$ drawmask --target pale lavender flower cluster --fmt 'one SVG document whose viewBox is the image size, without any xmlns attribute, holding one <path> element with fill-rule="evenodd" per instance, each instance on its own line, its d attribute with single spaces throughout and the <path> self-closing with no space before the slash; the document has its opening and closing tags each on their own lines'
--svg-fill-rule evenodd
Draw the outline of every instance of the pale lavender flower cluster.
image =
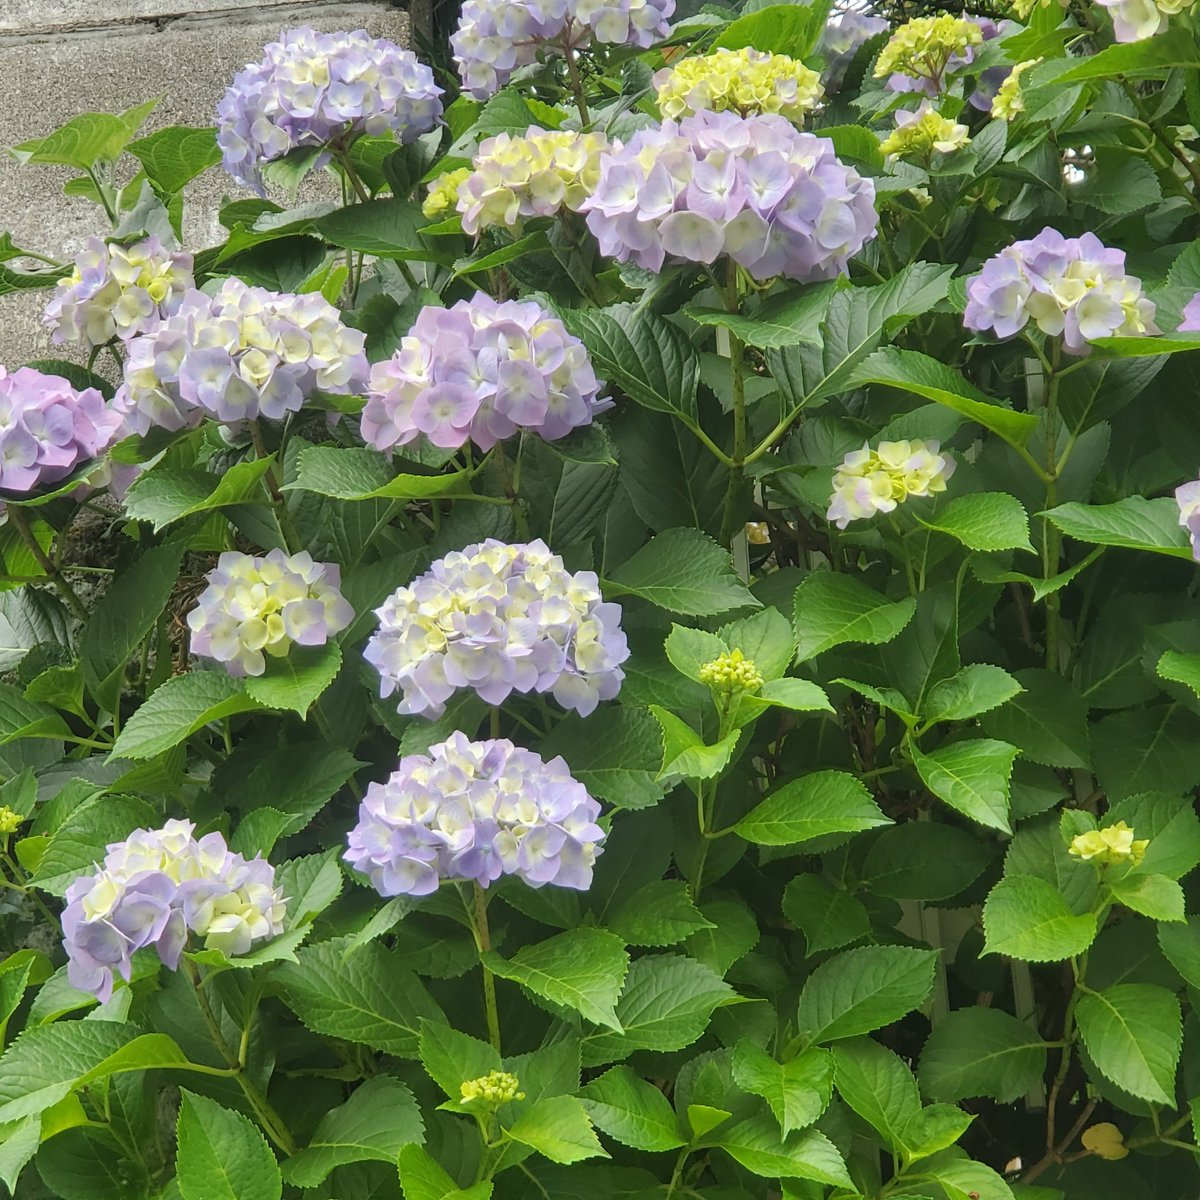
<svg viewBox="0 0 1200 1200">
<path fill-rule="evenodd" d="M 646 49 L 667 35 L 669 19 L 675 8 L 675 0 L 466 0 L 457 30 L 449 40 L 465 91 L 477 99 L 487 99 L 505 85 L 516 71 L 537 61 L 538 52 L 568 43 L 574 48 L 595 42 Z"/>
<path fill-rule="evenodd" d="M 229 424 L 262 417 L 276 419 L 299 409 L 314 390 L 351 395 L 364 389 L 369 369 L 364 351 L 365 335 L 342 324 L 339 311 L 318 293 L 280 294 L 250 286 L 231 276 L 211 297 L 199 291 L 188 292 L 175 312 L 147 334 L 130 342 L 123 383 L 115 401 L 141 435 L 155 425 L 172 431 L 199 424 L 207 416 Z"/>
<path fill-rule="evenodd" d="M 550 693 L 561 706 L 589 716 L 600 701 L 615 698 L 625 675 L 620 666 L 630 655 L 620 623 L 621 606 L 604 602 L 594 572 L 570 573 L 542 541 L 511 545 L 492 539 L 446 555 L 410 585 L 396 590 L 376 612 L 381 625 L 368 643 L 363 656 L 380 672 L 383 698 L 400 691 L 399 713 L 439 717 L 452 694 L 462 689 L 473 689 L 487 704 L 500 705 L 513 693 Z"/>
<path fill-rule="evenodd" d="M 431 130 L 442 115 L 441 88 L 436 85 L 431 70 L 408 51 L 385 39 L 372 38 L 366 31 L 322 33 L 303 27 L 283 32 L 278 41 L 267 44 L 262 62 L 247 65 L 235 78 L 217 107 L 217 137 L 226 171 L 239 183 L 263 193 L 261 165 L 279 159 L 296 148 L 345 147 L 360 134 L 385 135 L 390 131 L 404 144 Z"/>
<path fill-rule="evenodd" d="M 1192 547 L 1193 557 L 1200 563 L 1200 479 L 1180 486 L 1174 493 L 1179 510 L 1179 524 L 1188 531 Z"/>
<path fill-rule="evenodd" d="M 129 981 L 133 953 L 151 946 L 165 965 L 175 970 L 190 932 L 203 939 L 205 946 L 231 956 L 244 955 L 255 942 L 281 934 L 286 903 L 275 883 L 274 867 L 260 857 L 250 860 L 230 851 L 222 835 L 216 832 L 195 840 L 192 822 L 171 819 L 159 830 L 138 829 L 121 842 L 108 845 L 106 857 L 94 874 L 78 878 L 68 889 L 62 923 L 70 984 L 105 1001 L 113 994 L 114 972 Z"/>
<path fill-rule="evenodd" d="M 1200 292 L 1197 292 L 1183 309 L 1181 322 L 1178 327 L 1178 332 L 1189 333 L 1200 333 Z"/>
<path fill-rule="evenodd" d="M 167 251 L 156 237 L 151 237 L 131 245 L 107 244 L 100 238 L 91 238 L 76 259 L 73 272 L 60 281 L 43 315 L 55 343 L 78 342 L 91 349 L 117 338 L 124 341 L 147 332 L 159 319 L 175 311 L 186 291 L 194 287 L 192 255 Z"/>
<path fill-rule="evenodd" d="M 874 205 L 874 184 L 837 159 L 832 142 L 797 130 L 786 118 L 772 114 L 742 117 L 730 111 L 701 111 L 680 121 L 642 130 L 600 159 L 600 184 L 582 208 L 603 253 L 657 272 L 667 260 L 709 264 L 726 254 L 760 281 L 779 276 L 808 281 L 831 278 L 846 270 L 848 259 L 876 234 L 878 218 Z"/>
<path fill-rule="evenodd" d="M 23 366 L 11 374 L 0 365 L 0 490 L 25 494 L 42 485 L 60 481 L 81 464 L 105 452 L 118 437 L 124 425 L 122 415 L 107 404 L 99 391 L 93 388 L 78 390 L 64 379 Z"/>
<path fill-rule="evenodd" d="M 217 567 L 205 576 L 208 586 L 186 618 L 191 632 L 191 653 L 221 662 L 232 677 L 261 676 L 267 667 L 264 655 L 285 657 L 293 644 L 311 647 L 325 645 L 329 639 L 349 626 L 356 613 L 340 592 L 340 568 L 335 564 L 316 563 L 306 551 L 290 556 L 275 548 L 261 558 L 234 551 L 221 553 Z"/>
<path fill-rule="evenodd" d="M 1115 335 L 1134 336 L 1157 333 L 1154 303 L 1143 294 L 1140 280 L 1125 273 L 1125 252 L 1105 247 L 1092 233 L 1069 239 L 1049 227 L 1032 239 L 1015 242 L 985 262 L 981 272 L 968 283 L 965 327 L 976 332 L 989 331 L 1003 339 L 1015 336 L 1032 320 L 1046 336 L 1062 336 L 1064 350 L 1077 356 L 1088 353 L 1090 340 Z"/>
<path fill-rule="evenodd" d="M 547 884 L 586 891 L 605 833 L 597 823 L 601 807 L 573 777 L 561 756 L 547 760 L 502 738 L 473 742 L 459 731 L 424 754 L 405 756 L 387 782 L 370 784 L 360 807 L 358 824 L 350 831 L 345 859 L 369 879 L 381 896 L 428 895 L 443 881 L 472 881 L 485 888 L 503 875 L 515 875 L 535 889 Z"/>
<path fill-rule="evenodd" d="M 422 435 L 438 448 L 457 449 L 469 440 L 485 451 L 519 430 L 526 429 L 549 441 L 591 423 L 594 415 L 612 404 L 597 399 L 600 387 L 583 344 L 536 302 L 499 302 L 480 292 L 471 299 L 459 301 L 450 308 L 425 307 L 393 358 L 375 364 L 371 372 L 369 397 L 360 421 L 364 441 L 382 451 L 409 444 Z"/>
<path fill-rule="evenodd" d="M 872 38 L 889 29 L 887 19 L 868 15 L 856 10 L 847 10 L 832 18 L 826 25 L 817 48 L 826 61 L 822 81 L 827 94 L 835 94 L 844 82 L 846 72 L 859 48 Z"/>
</svg>

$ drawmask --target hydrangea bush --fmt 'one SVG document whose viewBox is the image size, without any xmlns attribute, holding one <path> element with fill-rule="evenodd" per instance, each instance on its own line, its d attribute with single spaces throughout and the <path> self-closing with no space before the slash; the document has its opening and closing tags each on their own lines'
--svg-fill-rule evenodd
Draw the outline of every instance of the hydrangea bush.
<svg viewBox="0 0 1200 1200">
<path fill-rule="evenodd" d="M 2 243 L 0 291 L 41 299 L 56 358 L 0 363 L 0 1187 L 22 1200 L 1187 1200 L 1200 1191 L 1200 629 L 1199 616 L 1200 54 L 1193 11 L 1179 0 L 1077 0 L 915 14 L 739 0 L 468 0 L 441 63 L 358 31 L 286 30 L 232 80 L 210 128 L 139 128 L 151 108 L 80 116 L 13 150 L 18 161 L 75 169 L 66 191 L 95 220 L 83 249 Z M 183 246 L 193 180 L 224 171 L 220 240 Z"/>
</svg>

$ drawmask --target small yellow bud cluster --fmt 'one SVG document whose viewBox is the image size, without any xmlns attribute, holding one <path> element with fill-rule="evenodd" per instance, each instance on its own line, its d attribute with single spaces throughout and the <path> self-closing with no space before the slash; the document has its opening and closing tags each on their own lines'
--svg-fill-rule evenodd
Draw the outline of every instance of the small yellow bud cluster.
<svg viewBox="0 0 1200 1200">
<path fill-rule="evenodd" d="M 1041 57 L 1024 61 L 1016 65 L 1001 84 L 992 103 L 991 114 L 993 118 L 1010 121 L 1025 108 L 1020 88 L 1020 76 L 1025 72 L 1043 61 Z"/>
<path fill-rule="evenodd" d="M 485 1075 L 474 1080 L 464 1081 L 461 1085 L 461 1099 L 463 1103 L 479 1102 L 490 1107 L 497 1107 L 515 1100 L 523 1100 L 526 1093 L 519 1091 L 519 1078 L 507 1072 L 492 1070 Z"/>
<path fill-rule="evenodd" d="M 422 205 L 422 212 L 428 218 L 432 219 L 446 216 L 456 211 L 459 186 L 471 176 L 473 170 L 469 167 L 464 167 L 443 173 L 430 182 L 427 196 Z"/>
<path fill-rule="evenodd" d="M 717 691 L 729 693 L 757 691 L 764 683 L 763 677 L 753 660 L 747 659 L 739 648 L 720 655 L 715 659 L 701 666 L 699 672 L 700 681 Z"/>
<path fill-rule="evenodd" d="M 964 57 L 970 48 L 982 44 L 983 36 L 980 27 L 972 21 L 944 13 L 934 17 L 916 17 L 898 28 L 878 56 L 874 72 L 875 78 L 885 78 L 894 73 L 934 82 L 939 87 L 948 62 L 955 57 Z"/>
<path fill-rule="evenodd" d="M 928 161 L 934 152 L 948 154 L 967 145 L 969 139 L 967 127 L 943 116 L 925 101 L 916 111 L 898 111 L 896 115 L 896 127 L 883 143 L 881 149 L 886 156 L 897 158 L 917 158 Z"/>
<path fill-rule="evenodd" d="M 6 835 L 16 832 L 26 818 L 6 806 L 0 806 L 0 835 Z"/>
<path fill-rule="evenodd" d="M 1134 840 L 1134 831 L 1122 820 L 1110 826 L 1076 835 L 1070 843 L 1069 852 L 1072 856 L 1104 866 L 1122 862 L 1135 866 L 1142 862 L 1150 839 Z"/>
<path fill-rule="evenodd" d="M 664 118 L 679 119 L 702 110 L 717 111 L 731 110 L 743 116 L 776 113 L 797 124 L 821 101 L 823 90 L 819 75 L 801 62 L 786 55 L 762 52 L 751 48 L 732 50 L 721 48 L 705 56 L 684 59 L 672 68 L 658 73 L 655 78 L 659 106 Z"/>
</svg>

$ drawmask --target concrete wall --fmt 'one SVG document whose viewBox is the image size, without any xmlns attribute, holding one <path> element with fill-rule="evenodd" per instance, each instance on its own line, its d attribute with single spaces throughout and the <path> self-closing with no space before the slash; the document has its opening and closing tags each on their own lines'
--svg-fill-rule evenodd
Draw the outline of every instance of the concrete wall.
<svg viewBox="0 0 1200 1200">
<path fill-rule="evenodd" d="M 5 82 L 4 104 L 0 107 L 0 151 L 47 132 L 83 111 L 119 111 L 159 96 L 161 102 L 144 127 L 143 134 L 168 124 L 209 125 L 223 91 L 238 69 L 260 57 L 263 45 L 286 27 L 305 24 L 327 31 L 362 28 L 406 45 L 409 39 L 408 15 L 384 0 L 250 0 L 239 5 L 232 0 L 0 0 L 0 76 Z M 104 214 L 89 202 L 61 194 L 69 169 L 42 165 L 21 166 L 5 155 L 0 158 L 0 229 L 9 231 L 17 245 L 62 259 L 72 256 L 90 235 L 107 233 Z M 47 292 L 0 297 L 0 363 L 10 366 L 43 356 L 68 357 L 52 345 L 40 319 Z M 216 167 L 189 185 L 185 240 L 191 249 L 219 241 L 218 210 L 224 199 L 249 196 Z M 319 198 L 323 180 L 304 199 Z"/>
</svg>

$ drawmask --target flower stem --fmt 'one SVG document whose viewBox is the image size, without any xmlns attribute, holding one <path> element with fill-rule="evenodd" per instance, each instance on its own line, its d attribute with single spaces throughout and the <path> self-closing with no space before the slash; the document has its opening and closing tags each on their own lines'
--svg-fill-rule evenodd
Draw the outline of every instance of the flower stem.
<svg viewBox="0 0 1200 1200">
<path fill-rule="evenodd" d="M 732 399 L 733 435 L 732 455 L 722 525 L 722 542 L 729 545 L 738 527 L 738 503 L 742 488 L 747 452 L 747 433 L 745 379 L 745 344 L 732 330 L 728 330 L 730 374 Z M 738 265 L 731 259 L 728 264 L 728 282 L 725 298 L 727 311 L 736 314 L 739 304 Z"/>
<path fill-rule="evenodd" d="M 266 470 L 265 479 L 280 529 L 289 553 L 295 553 L 303 549 L 303 542 L 295 525 L 281 490 L 278 476 L 273 462 Z M 256 418 L 250 422 L 250 430 L 257 457 L 261 460 L 267 460 L 270 456 L 267 450 L 260 421 Z"/>
<path fill-rule="evenodd" d="M 571 87 L 579 113 L 582 127 L 586 128 L 591 122 L 589 111 L 586 103 L 581 75 L 578 66 L 574 45 L 571 40 L 571 30 L 568 29 L 563 42 L 564 53 Z"/>
<path fill-rule="evenodd" d="M 495 987 L 495 979 L 491 970 L 481 962 L 485 1007 L 490 1042 L 497 1052 L 501 1053 L 501 1038 Z M 487 897 L 485 891 L 478 883 L 474 883 L 474 895 L 473 924 L 478 951 L 482 954 L 491 950 L 490 932 L 487 917 Z"/>
<path fill-rule="evenodd" d="M 23 507 L 11 503 L 7 508 L 7 515 L 23 542 L 32 554 L 68 606 L 81 621 L 86 622 L 89 617 L 88 610 L 55 563 L 51 559 L 33 534 Z"/>
</svg>

